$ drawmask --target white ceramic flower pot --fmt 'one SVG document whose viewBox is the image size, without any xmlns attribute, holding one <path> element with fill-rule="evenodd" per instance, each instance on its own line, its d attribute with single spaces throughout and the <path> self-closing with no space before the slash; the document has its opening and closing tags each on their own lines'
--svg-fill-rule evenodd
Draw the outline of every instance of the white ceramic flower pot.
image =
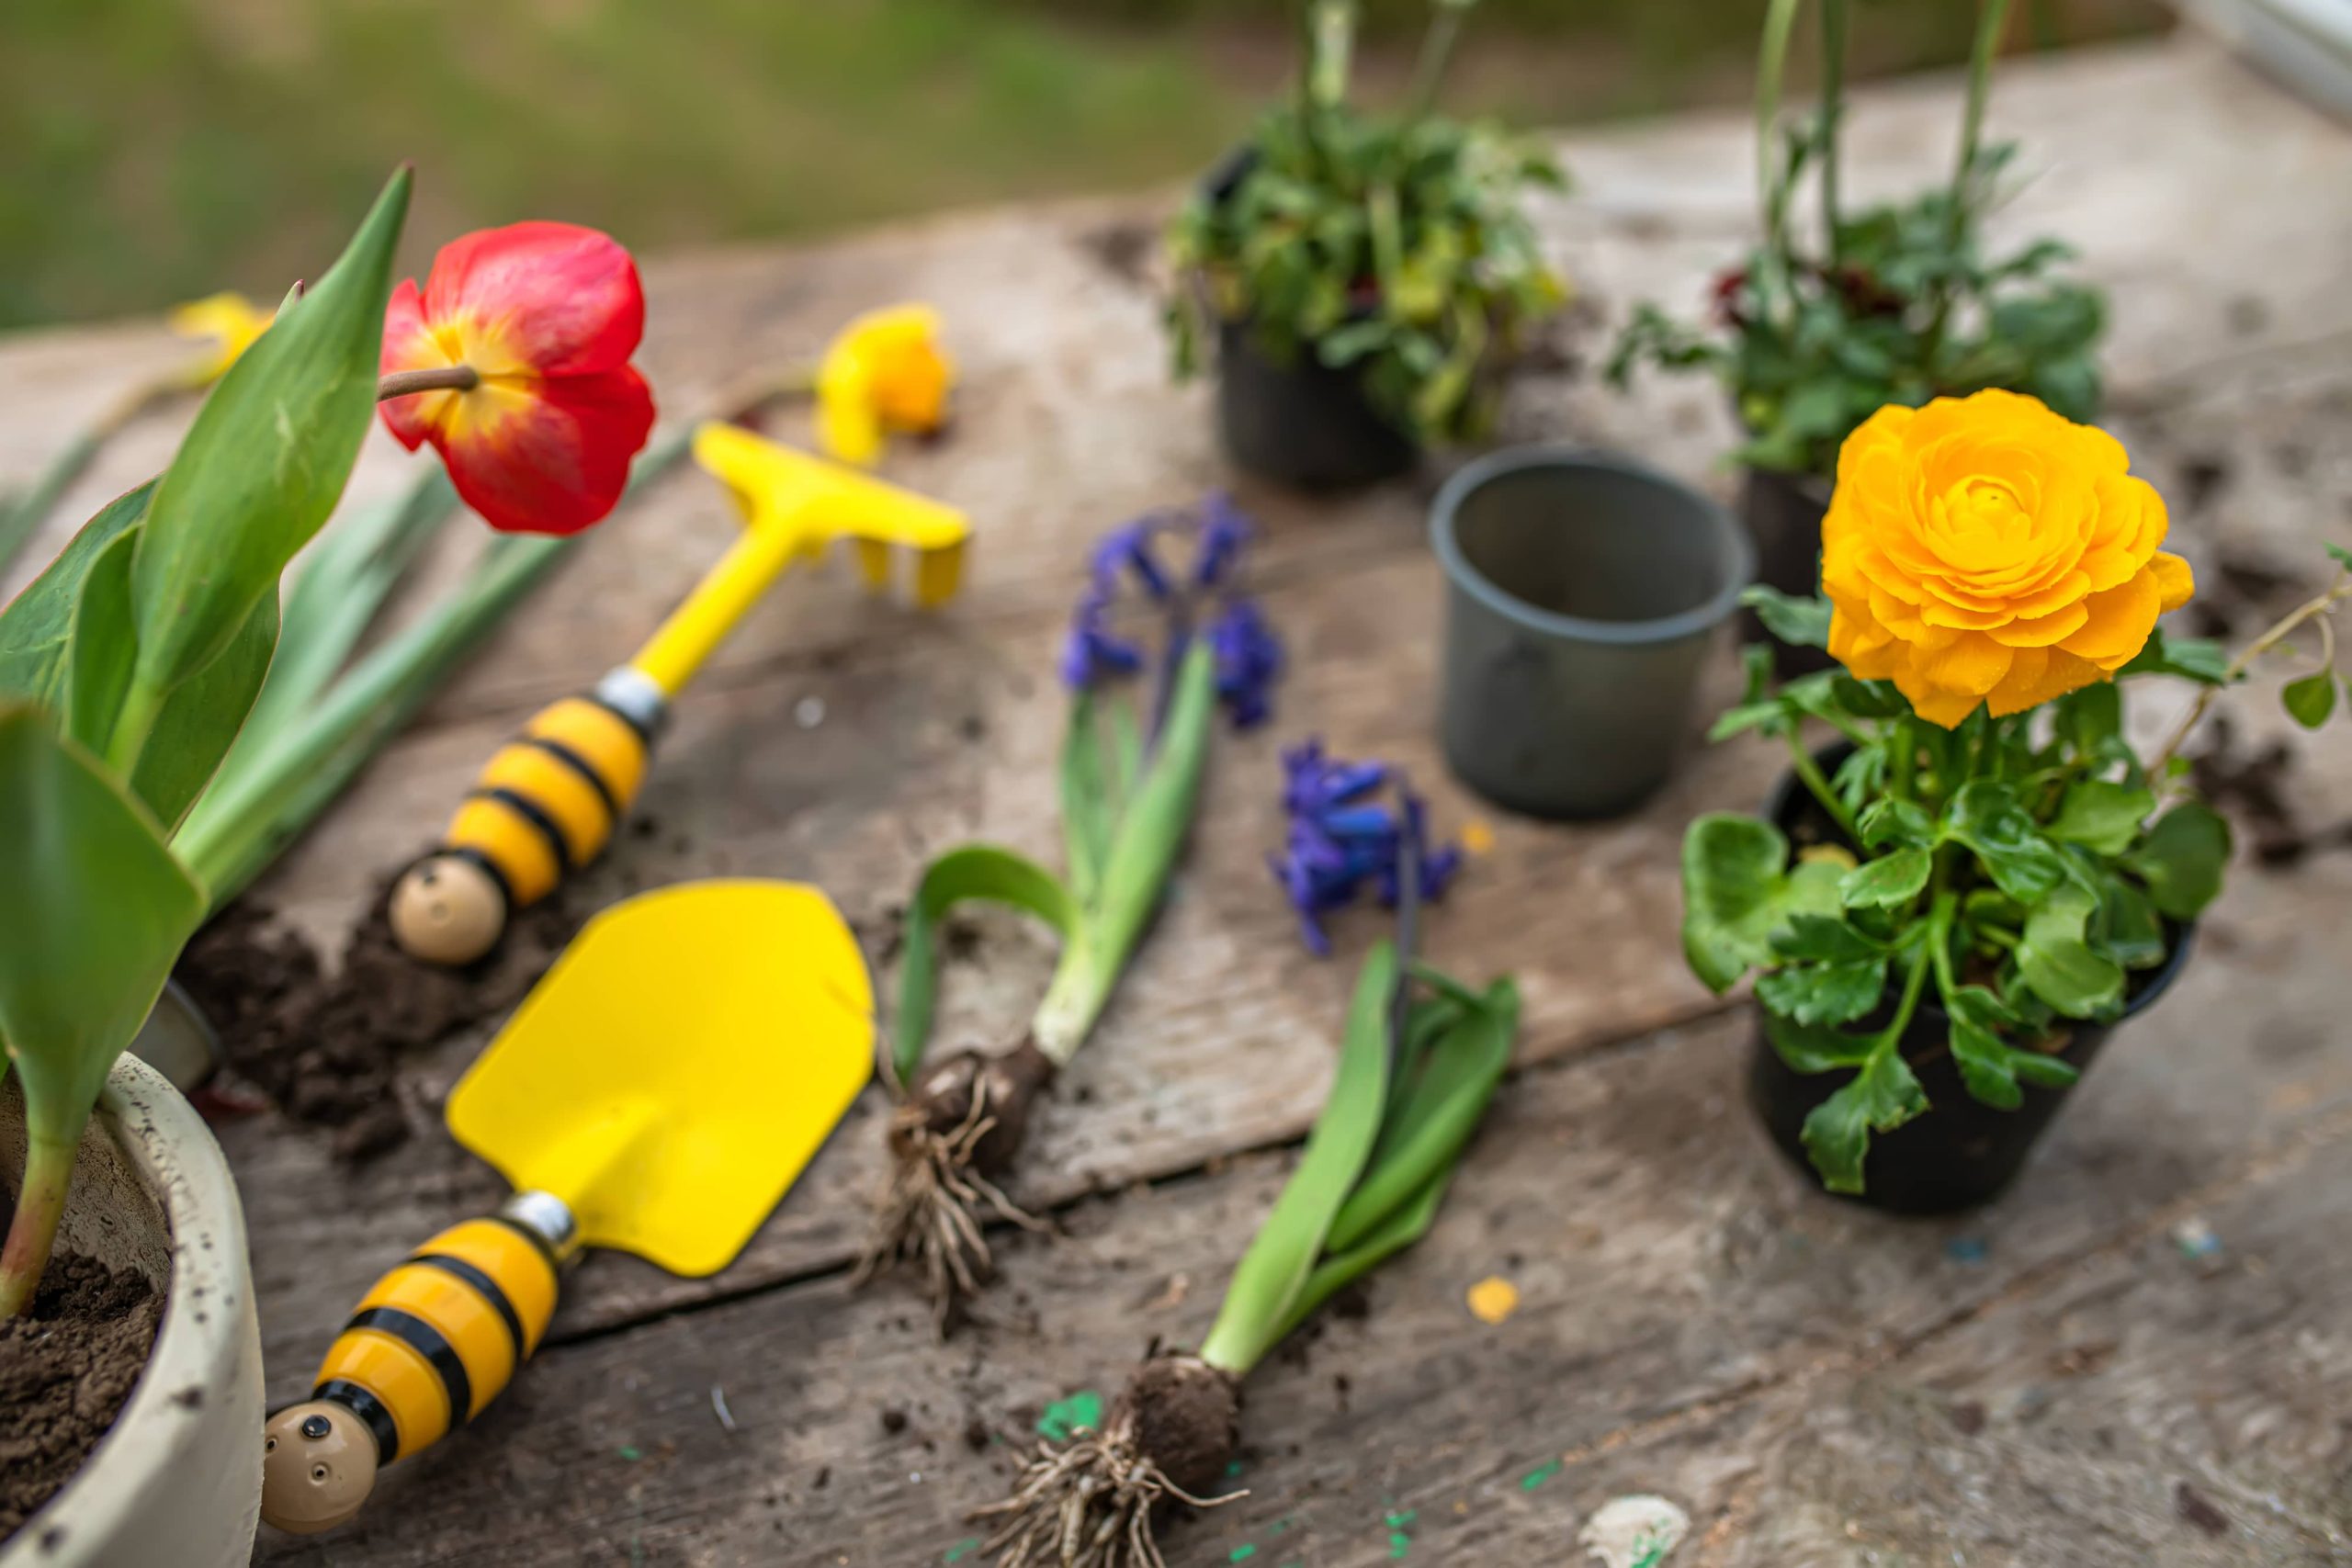
<svg viewBox="0 0 2352 1568">
<path fill-rule="evenodd" d="M 81 1470 L 0 1551 L 0 1568 L 241 1568 L 249 1562 L 259 1509 L 264 1410 L 262 1364 L 243 1222 L 235 1187 L 218 1145 L 198 1113 L 153 1067 L 127 1055 L 114 1067 L 80 1148 L 58 1246 L 145 1273 L 165 1298 L 161 1325 L 148 1364 L 113 1426 Z M 20 1172 L 24 1144 L 21 1100 L 12 1079 L 0 1089 L 0 1171 Z"/>
</svg>

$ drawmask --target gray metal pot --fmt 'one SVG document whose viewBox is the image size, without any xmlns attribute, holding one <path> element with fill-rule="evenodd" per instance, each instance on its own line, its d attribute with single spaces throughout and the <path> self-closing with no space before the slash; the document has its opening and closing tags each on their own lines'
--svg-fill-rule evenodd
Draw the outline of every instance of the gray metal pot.
<svg viewBox="0 0 2352 1568">
<path fill-rule="evenodd" d="M 1724 509 L 1693 489 L 1627 457 L 1561 447 L 1526 447 L 1498 452 L 1464 467 L 1442 488 L 1432 511 L 1431 541 L 1450 584 L 1440 727 L 1448 764 L 1464 783 L 1499 807 L 1553 819 L 1605 817 L 1634 808 L 1663 784 L 1690 729 L 1695 688 L 1716 630 L 1734 612 L 1756 562 L 1747 534 Z"/>
</svg>

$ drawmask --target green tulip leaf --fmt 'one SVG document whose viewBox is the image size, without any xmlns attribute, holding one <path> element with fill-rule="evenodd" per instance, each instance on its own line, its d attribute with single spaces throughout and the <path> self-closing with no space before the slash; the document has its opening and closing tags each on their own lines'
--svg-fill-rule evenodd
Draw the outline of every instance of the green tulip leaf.
<svg viewBox="0 0 2352 1568">
<path fill-rule="evenodd" d="M 1051 873 L 1011 851 L 986 844 L 969 844 L 944 852 L 926 867 L 906 915 L 899 1001 L 890 1043 L 891 1064 L 900 1086 L 910 1084 L 929 1035 L 935 1001 L 937 926 L 952 908 L 975 899 L 1017 909 L 1041 919 L 1069 943 L 1080 922 L 1080 908 L 1068 887 Z"/>
<path fill-rule="evenodd" d="M 379 362 L 395 248 L 408 203 L 411 175 L 405 168 L 392 177 L 343 256 L 236 361 L 206 401 L 149 505 L 133 568 L 130 596 L 137 627 L 138 663 L 120 722 L 132 728 L 132 749 L 165 694 L 196 678 L 245 632 L 262 598 L 276 592 L 282 571 L 333 511 L 374 418 Z"/>
</svg>

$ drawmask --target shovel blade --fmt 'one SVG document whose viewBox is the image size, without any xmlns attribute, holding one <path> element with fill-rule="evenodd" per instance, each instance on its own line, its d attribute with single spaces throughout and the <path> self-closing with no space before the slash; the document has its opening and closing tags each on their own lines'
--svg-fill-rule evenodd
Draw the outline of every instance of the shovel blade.
<svg viewBox="0 0 2352 1568">
<path fill-rule="evenodd" d="M 872 1075 L 875 1007 L 869 976 L 852 933 L 825 895 L 811 886 L 774 881 L 724 880 L 683 885 L 630 898 L 592 919 L 452 1091 L 446 1111 L 452 1135 L 522 1190 L 548 1190 L 570 1204 L 585 1245 L 628 1250 L 680 1276 L 712 1274 L 733 1259 L 795 1180 Z"/>
</svg>

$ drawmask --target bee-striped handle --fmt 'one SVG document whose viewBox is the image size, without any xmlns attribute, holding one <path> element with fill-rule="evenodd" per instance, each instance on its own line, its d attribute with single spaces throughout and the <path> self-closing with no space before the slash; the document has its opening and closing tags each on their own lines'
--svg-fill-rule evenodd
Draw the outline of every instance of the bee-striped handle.
<svg viewBox="0 0 2352 1568">
<path fill-rule="evenodd" d="M 649 758 L 650 736 L 622 708 L 590 695 L 565 699 L 543 710 L 493 756 L 450 821 L 441 849 L 481 864 L 497 881 L 511 908 L 522 908 L 548 896 L 564 877 L 601 854 L 641 785 Z"/>
<path fill-rule="evenodd" d="M 376 1282 L 327 1350 L 309 1400 L 275 1413 L 264 1429 L 262 1517 L 277 1528 L 303 1534 L 333 1528 L 359 1511 L 381 1467 L 421 1451 L 477 1415 L 503 1390 L 539 1344 L 554 1310 L 562 1251 L 577 1242 L 566 1210 L 545 1193 L 521 1195 L 494 1216 L 466 1222 L 441 1233 Z"/>
<path fill-rule="evenodd" d="M 469 1221 L 443 1232 L 386 1275 L 368 1292 L 322 1359 L 312 1398 L 348 1406 L 368 1425 L 376 1439 L 379 1464 L 416 1453 L 477 1415 L 507 1383 L 538 1345 L 558 1296 L 556 1260 L 544 1240 L 526 1227 L 501 1217 Z"/>
</svg>

